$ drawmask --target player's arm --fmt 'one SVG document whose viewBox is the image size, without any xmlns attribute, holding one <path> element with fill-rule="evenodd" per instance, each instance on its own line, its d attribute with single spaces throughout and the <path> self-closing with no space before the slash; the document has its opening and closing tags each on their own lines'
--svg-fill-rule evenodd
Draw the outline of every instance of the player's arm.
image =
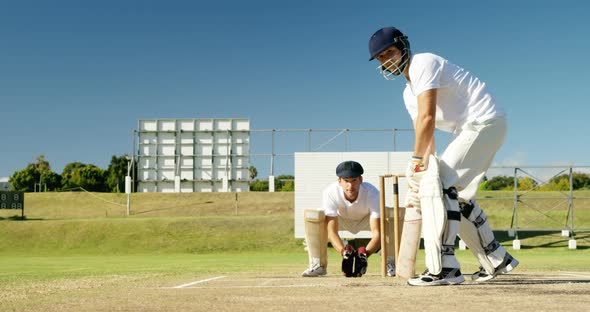
<svg viewBox="0 0 590 312">
<path fill-rule="evenodd" d="M 414 122 L 415 138 L 414 155 L 424 157 L 426 160 L 429 153 L 434 153 L 434 135 L 436 111 L 436 107 L 437 89 L 428 89 L 417 96 L 418 108 L 418 113 Z"/>
<path fill-rule="evenodd" d="M 328 239 L 332 245 L 335 250 L 340 254 L 344 248 L 344 245 L 340 236 L 339 237 L 338 228 L 338 217 L 334 217 L 326 216 Z"/>
<path fill-rule="evenodd" d="M 368 257 L 369 256 L 371 255 L 375 252 L 379 249 L 380 249 L 380 242 L 381 238 L 380 231 L 380 219 L 378 218 L 370 218 L 370 228 L 372 233 L 371 238 L 366 247 Z"/>
</svg>

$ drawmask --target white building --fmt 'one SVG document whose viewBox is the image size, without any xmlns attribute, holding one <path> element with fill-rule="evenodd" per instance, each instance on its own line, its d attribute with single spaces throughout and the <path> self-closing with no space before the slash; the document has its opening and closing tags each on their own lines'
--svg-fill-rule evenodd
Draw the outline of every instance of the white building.
<svg viewBox="0 0 590 312">
<path fill-rule="evenodd" d="M 8 191 L 12 188 L 11 187 L 9 180 L 9 177 L 0 177 L 0 191 Z"/>
</svg>

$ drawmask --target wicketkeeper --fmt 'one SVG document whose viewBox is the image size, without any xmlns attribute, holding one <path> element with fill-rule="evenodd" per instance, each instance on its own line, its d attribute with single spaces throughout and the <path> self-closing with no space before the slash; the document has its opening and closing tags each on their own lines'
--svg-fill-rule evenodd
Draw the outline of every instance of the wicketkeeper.
<svg viewBox="0 0 590 312">
<path fill-rule="evenodd" d="M 412 54 L 408 37 L 394 27 L 387 27 L 379 30 L 372 35 L 369 41 L 370 60 L 376 59 L 380 62 L 378 69 L 387 80 L 392 80 L 401 75 L 407 80 L 403 96 L 406 108 L 413 121 L 415 132 L 414 157 L 409 161 L 407 175 L 409 189 L 406 199 L 406 208 L 421 209 L 427 271 L 418 277 L 408 280 L 409 285 L 420 286 L 458 284 L 465 281 L 454 253 L 454 244 L 457 233 L 481 263 L 481 269 L 470 276 L 476 281 L 484 281 L 513 270 L 519 264 L 495 238 L 485 214 L 475 200 L 477 189 L 495 154 L 503 143 L 507 128 L 505 115 L 484 83 L 471 73 L 439 56 L 431 53 Z M 439 158 L 429 157 L 435 153 L 434 128 L 453 133 L 455 137 Z"/>
<path fill-rule="evenodd" d="M 347 277 L 360 277 L 366 273 L 368 257 L 377 251 L 380 246 L 380 226 L 379 193 L 378 189 L 369 183 L 363 181 L 362 175 L 364 171 L 361 165 L 355 161 L 346 161 L 339 164 L 336 169 L 338 179 L 327 187 L 323 192 L 322 210 L 305 210 L 305 217 L 306 239 L 309 256 L 309 268 L 302 273 L 303 277 L 321 276 L 327 274 L 327 239 L 342 257 L 342 274 Z M 357 249 L 349 244 L 345 245 L 339 234 L 339 230 L 346 230 L 353 233 L 369 229 L 372 233 L 371 238 L 365 246 L 356 245 Z M 395 273 L 393 258 L 388 269 L 391 275 Z"/>
</svg>

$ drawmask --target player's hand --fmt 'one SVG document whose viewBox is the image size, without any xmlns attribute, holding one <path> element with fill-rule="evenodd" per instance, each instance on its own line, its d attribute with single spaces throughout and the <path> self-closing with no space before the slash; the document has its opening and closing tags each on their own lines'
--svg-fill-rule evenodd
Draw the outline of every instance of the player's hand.
<svg viewBox="0 0 590 312">
<path fill-rule="evenodd" d="M 346 260 L 350 259 L 354 256 L 355 252 L 354 248 L 350 245 L 348 244 L 341 250 L 341 254 L 344 260 Z"/>
<path fill-rule="evenodd" d="M 342 260 L 342 264 L 341 268 L 342 272 L 345 277 L 353 277 L 354 272 L 353 271 L 355 257 L 356 253 L 353 247 L 352 246 L 347 244 L 342 250 L 341 253 L 343 259 Z"/>
<path fill-rule="evenodd" d="M 411 207 L 416 208 L 421 208 L 420 201 L 418 190 L 415 190 L 409 187 L 406 194 L 404 202 L 404 207 L 409 208 Z"/>
<path fill-rule="evenodd" d="M 409 188 L 414 190 L 417 193 L 419 189 L 421 179 L 425 173 L 425 167 L 423 163 L 421 158 L 414 156 L 409 162 L 406 169 L 406 177 L 408 182 Z"/>
<path fill-rule="evenodd" d="M 367 269 L 368 263 L 368 255 L 365 247 L 360 247 L 357 251 L 357 253 L 355 259 L 355 269 L 353 275 L 356 277 L 360 277 L 365 274 Z"/>
</svg>

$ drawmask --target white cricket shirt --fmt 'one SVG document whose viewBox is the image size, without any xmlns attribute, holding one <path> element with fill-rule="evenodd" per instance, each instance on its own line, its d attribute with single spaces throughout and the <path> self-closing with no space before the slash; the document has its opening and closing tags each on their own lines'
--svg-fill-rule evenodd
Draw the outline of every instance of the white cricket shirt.
<svg viewBox="0 0 590 312">
<path fill-rule="evenodd" d="M 370 218 L 380 218 L 380 204 L 379 191 L 372 184 L 365 182 L 361 183 L 359 189 L 359 194 L 356 201 L 352 203 L 347 200 L 344 196 L 344 191 L 337 181 L 330 184 L 323 192 L 323 207 L 326 216 L 334 217 L 339 216 L 347 219 L 356 220 L 361 220 L 370 214 Z"/>
<path fill-rule="evenodd" d="M 485 83 L 480 80 L 469 72 L 439 56 L 429 53 L 412 54 L 409 71 L 410 81 L 406 83 L 403 95 L 406 108 L 413 121 L 417 116 L 417 96 L 428 89 L 437 89 L 437 98 L 435 127 L 441 130 L 455 133 L 459 131 L 463 125 L 474 121 L 480 123 L 506 114 L 497 106 L 493 97 L 488 90 Z"/>
</svg>

